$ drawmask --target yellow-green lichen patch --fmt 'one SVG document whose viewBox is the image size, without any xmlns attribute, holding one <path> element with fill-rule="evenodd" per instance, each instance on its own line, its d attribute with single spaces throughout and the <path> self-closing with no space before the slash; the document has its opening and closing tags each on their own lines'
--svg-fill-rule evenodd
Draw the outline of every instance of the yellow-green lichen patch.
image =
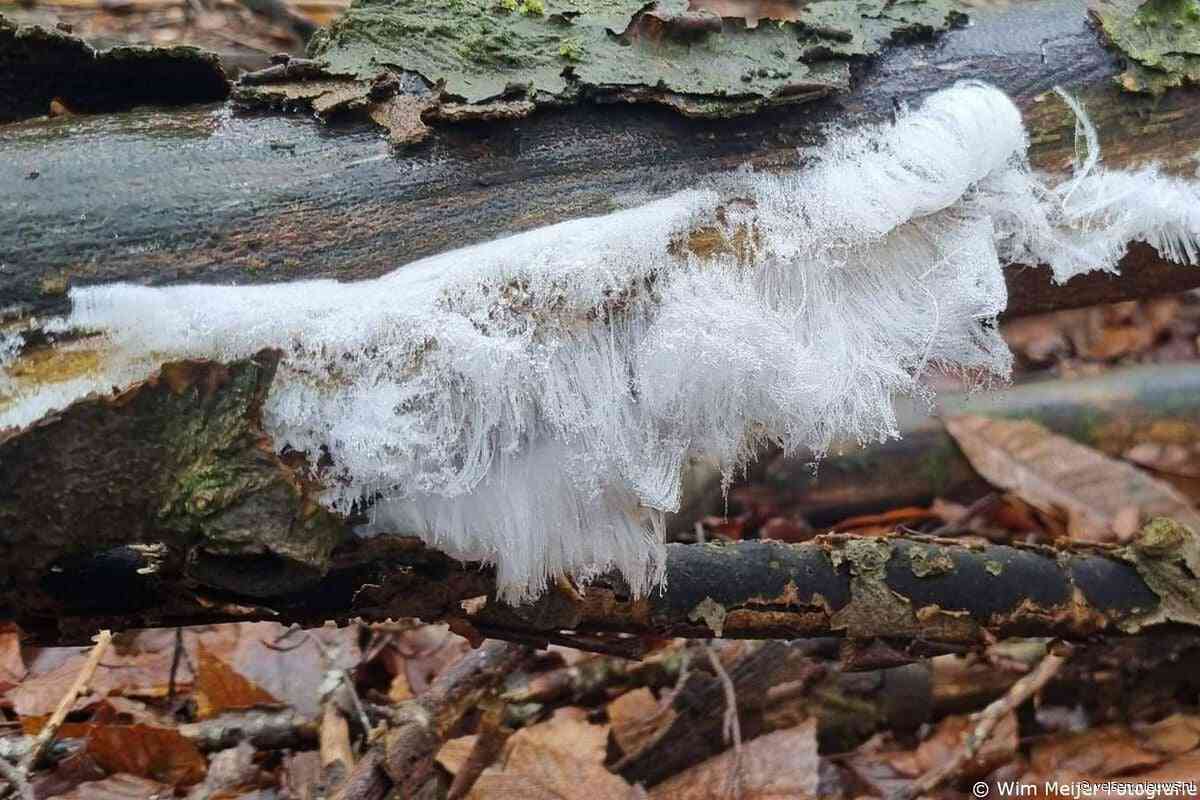
<svg viewBox="0 0 1200 800">
<path fill-rule="evenodd" d="M 999 577 L 1003 571 L 1003 564 L 999 561 L 992 559 L 984 559 L 984 567 L 986 572 L 995 577 Z"/>
<path fill-rule="evenodd" d="M 1157 606 L 1123 620 L 1118 626 L 1125 632 L 1135 633 L 1151 625 L 1173 622 L 1200 626 L 1200 536 L 1186 526 L 1168 518 L 1156 518 L 1145 525 L 1132 544 L 1117 551 L 1118 556 L 1132 563 L 1149 588 L 1158 596 L 1160 602 Z"/>
<path fill-rule="evenodd" d="M 692 11 L 682 0 L 667 0 L 649 7 L 641 0 L 358 0 L 342 17 L 314 37 L 310 53 L 331 74 L 371 81 L 383 72 L 417 74 L 452 100 L 473 104 L 508 98 L 559 103 L 598 93 L 624 100 L 667 102 L 697 116 L 742 113 L 779 102 L 797 101 L 845 89 L 849 79 L 848 58 L 876 53 L 889 40 L 930 34 L 947 27 L 962 17 L 944 0 L 864 0 L 850 5 L 839 0 L 820 0 L 798 9 L 795 21 L 763 22 L 752 27 L 742 19 L 722 19 L 708 11 Z"/>
<path fill-rule="evenodd" d="M 946 574 L 954 570 L 954 562 L 943 548 L 931 545 L 916 545 L 909 549 L 908 553 L 912 571 L 916 577 L 921 578 Z"/>
<path fill-rule="evenodd" d="M 697 604 L 688 614 L 688 619 L 693 622 L 703 622 L 713 633 L 715 637 L 720 638 L 723 634 L 725 619 L 728 613 L 726 607 L 706 596 L 703 601 Z"/>
<path fill-rule="evenodd" d="M 1117 78 L 1122 86 L 1131 91 L 1161 94 L 1170 88 L 1188 83 L 1200 83 L 1200 0 L 1092 0 L 1091 12 L 1109 41 L 1130 59 L 1129 68 Z"/>
</svg>

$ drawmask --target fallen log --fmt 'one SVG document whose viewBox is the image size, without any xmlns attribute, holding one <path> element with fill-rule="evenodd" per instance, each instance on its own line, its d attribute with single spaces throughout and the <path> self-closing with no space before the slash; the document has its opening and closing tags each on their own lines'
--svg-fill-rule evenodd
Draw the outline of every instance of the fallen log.
<svg viewBox="0 0 1200 800">
<path fill-rule="evenodd" d="M 804 516 L 814 525 L 828 525 L 857 514 L 867 514 L 908 505 L 924 505 L 941 496 L 969 502 L 982 496 L 990 488 L 971 466 L 940 421 L 951 415 L 966 414 L 1033 420 L 1051 430 L 1118 459 L 1137 444 L 1167 444 L 1200 440 L 1200 372 L 1190 363 L 1178 365 L 1149 365 L 1114 369 L 1092 377 L 1069 380 L 1038 380 L 993 392 L 939 396 L 934 414 L 918 403 L 902 403 L 898 411 L 901 438 L 863 447 L 851 443 L 825 457 L 814 475 L 811 455 L 777 456 L 756 467 L 756 478 L 775 489 L 787 510 Z M 710 479 L 708 497 L 696 505 L 687 524 L 705 514 L 720 514 L 719 474 Z"/>
<path fill-rule="evenodd" d="M 254 283 L 311 277 L 362 278 L 378 276 L 419 257 L 574 217 L 599 213 L 696 184 L 706 176 L 748 164 L 768 169 L 795 164 L 835 126 L 887 117 L 898 103 L 910 103 L 959 79 L 985 79 L 1012 95 L 1024 112 L 1036 167 L 1061 174 L 1075 157 L 1075 116 L 1050 90 L 1060 84 L 1078 94 L 1096 125 L 1107 164 L 1124 167 L 1156 160 L 1175 173 L 1194 172 L 1194 142 L 1200 130 L 1200 88 L 1176 88 L 1160 98 L 1131 94 L 1114 84 L 1120 62 L 1088 24 L 1082 1 L 1072 0 L 974 10 L 974 24 L 947 32 L 931 44 L 896 47 L 864 66 L 849 93 L 733 119 L 695 120 L 657 107 L 579 104 L 518 119 L 437 128 L 428 145 L 396 153 L 368 123 L 350 121 L 329 126 L 279 112 L 240 114 L 225 106 L 32 120 L 0 128 L 5 154 L 0 180 L 7 190 L 0 207 L 9 223 L 0 232 L 0 309 L 6 317 L 62 312 L 68 286 L 118 281 Z M 1044 268 L 1010 267 L 1010 313 L 1026 313 L 1180 290 L 1200 285 L 1200 271 L 1168 264 L 1144 246 L 1134 245 L 1120 277 L 1088 274 L 1057 288 Z"/>
</svg>

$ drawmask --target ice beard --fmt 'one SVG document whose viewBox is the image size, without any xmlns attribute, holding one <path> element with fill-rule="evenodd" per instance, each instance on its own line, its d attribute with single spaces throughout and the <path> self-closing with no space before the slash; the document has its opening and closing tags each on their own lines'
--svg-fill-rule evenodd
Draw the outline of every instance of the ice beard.
<svg viewBox="0 0 1200 800">
<path fill-rule="evenodd" d="M 921 392 L 921 375 L 934 368 L 1006 377 L 1012 359 L 994 324 L 1006 303 L 1003 263 L 1048 263 L 1058 281 L 1095 269 L 1114 270 L 1130 241 L 1145 241 L 1171 260 L 1196 263 L 1200 233 L 1199 184 L 1162 176 L 1153 167 L 1130 173 L 1100 169 L 1094 133 L 1080 110 L 1080 131 L 1090 150 L 1073 178 L 1052 188 L 1030 170 L 1021 113 L 1001 91 L 979 83 L 963 83 L 935 94 L 891 123 L 834 136 L 813 164 L 790 174 L 738 173 L 633 209 L 563 223 L 410 263 L 379 279 L 355 283 L 312 281 L 260 286 L 99 286 L 72 290 L 72 312 L 52 327 L 100 332 L 108 348 L 101 374 L 38 388 L 0 414 L 0 425 L 24 424 L 87 393 L 144 378 L 165 360 L 201 357 L 229 361 L 275 346 L 285 355 L 264 409 L 264 424 L 278 446 L 306 452 L 326 488 L 322 500 L 335 510 L 366 509 L 369 530 L 415 534 L 452 557 L 495 564 L 498 590 L 510 602 L 531 598 L 559 575 L 584 580 L 614 568 L 638 595 L 664 580 L 663 516 L 680 505 L 681 470 L 690 457 L 714 458 L 729 475 L 769 442 L 820 454 L 836 439 L 878 440 L 896 435 L 893 398 Z"/>
</svg>

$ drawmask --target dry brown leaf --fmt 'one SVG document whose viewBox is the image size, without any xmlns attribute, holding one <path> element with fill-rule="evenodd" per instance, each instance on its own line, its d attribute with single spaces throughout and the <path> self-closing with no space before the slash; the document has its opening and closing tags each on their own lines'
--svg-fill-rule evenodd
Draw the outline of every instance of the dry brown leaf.
<svg viewBox="0 0 1200 800">
<path fill-rule="evenodd" d="M 123 654 L 109 651 L 89 682 L 89 693 L 79 697 L 72 710 L 81 710 L 94 704 L 101 698 L 110 694 L 142 696 L 165 696 L 172 655 L 170 651 L 156 653 L 142 652 Z M 86 659 L 88 651 L 75 648 L 47 648 L 30 663 L 29 677 L 4 694 L 21 717 L 39 717 L 51 713 L 76 679 Z M 181 678 L 181 685 L 188 681 Z"/>
<path fill-rule="evenodd" d="M 207 768 L 207 762 L 194 743 L 181 735 L 177 729 L 141 724 L 129 725 L 67 722 L 60 727 L 57 734 L 58 738 L 73 738 L 86 740 L 86 751 L 108 774 L 125 773 L 174 785 L 191 785 L 204 779 Z M 36 734 L 48 718 L 22 718 L 23 730 L 29 734 Z"/>
<path fill-rule="evenodd" d="M 465 736 L 450 739 L 443 743 L 436 756 L 436 761 L 452 775 L 456 775 L 467 761 L 473 749 L 478 738 L 477 733 Z"/>
<path fill-rule="evenodd" d="M 1131 466 L 1050 431 L 1033 421 L 996 419 L 978 416 L 960 416 L 947 419 L 945 425 L 973 466 L 989 483 L 1012 492 L 1046 514 L 1066 513 L 1070 537 L 1088 541 L 1111 541 L 1118 538 L 1118 532 L 1131 533 L 1128 508 L 1135 508 L 1140 521 L 1151 516 L 1168 516 L 1200 532 L 1200 516 L 1183 495 L 1167 484 Z"/>
<path fill-rule="evenodd" d="M 202 644 L 236 673 L 281 703 L 310 718 L 316 718 L 320 713 L 321 685 L 329 668 L 352 669 L 358 666 L 362 656 L 358 643 L 359 629 L 352 625 L 341 628 L 325 627 L 310 630 L 290 629 L 275 623 L 263 622 L 215 626 L 199 636 L 188 633 L 185 638 L 191 652 Z"/>
<path fill-rule="evenodd" d="M 59 800 L 166 800 L 175 796 L 172 787 L 155 781 L 129 774 L 115 774 L 101 780 L 84 783 L 71 791 L 57 796 Z"/>
<path fill-rule="evenodd" d="M 883 754 L 883 758 L 894 766 L 900 774 L 915 778 L 950 760 L 962 747 L 973 723 L 969 715 L 946 717 L 938 724 L 933 733 L 922 742 L 915 751 Z M 1016 714 L 1011 712 L 1004 716 L 973 758 L 963 768 L 962 775 L 968 778 L 981 778 L 1011 760 L 1016 754 L 1019 742 Z"/>
<path fill-rule="evenodd" d="M 257 707 L 281 705 L 276 698 L 235 671 L 223 660 L 209 650 L 203 643 L 198 646 L 198 661 L 194 692 L 197 705 L 197 718 L 208 719 L 227 711 L 248 709 Z"/>
<path fill-rule="evenodd" d="M 527 730 L 533 730 L 543 725 L 535 725 L 518 733 L 510 739 L 500 763 L 484 771 L 468 795 L 469 800 L 633 800 L 637 797 L 636 790 L 620 777 L 606 770 L 592 753 L 574 751 L 582 739 L 558 741 L 543 732 L 536 736 L 519 736 Z"/>
<path fill-rule="evenodd" d="M 1198 781 L 1200 774 L 1200 751 L 1192 751 L 1192 752 L 1176 757 L 1157 767 L 1147 771 L 1137 773 L 1133 777 L 1140 781 L 1151 782 L 1182 781 Z"/>
<path fill-rule="evenodd" d="M 738 771 L 741 800 L 803 800 L 817 797 L 819 785 L 819 759 L 816 734 L 816 719 L 810 719 L 801 725 L 763 735 L 744 744 Z M 655 786 L 648 795 L 654 800 L 725 800 L 729 795 L 729 782 L 735 757 L 732 748 Z"/>
<path fill-rule="evenodd" d="M 622 754 L 639 753 L 671 726 L 677 714 L 669 704 L 664 706 L 649 689 L 642 687 L 626 693 L 613 700 L 606 709 L 611 725 L 611 737 Z"/>
<path fill-rule="evenodd" d="M 555 710 L 550 719 L 522 729 L 512 736 L 508 742 L 507 753 L 527 742 L 563 750 L 579 760 L 587 763 L 602 764 L 605 758 L 608 733 L 608 726 L 589 723 L 587 719 L 587 712 L 580 707 L 569 706 Z"/>
<path fill-rule="evenodd" d="M 1134 445 L 1123 453 L 1124 459 L 1158 472 L 1185 477 L 1200 477 L 1200 442 L 1189 443 L 1144 441 Z"/>
<path fill-rule="evenodd" d="M 1035 743 L 1030 754 L 1030 766 L 1034 773 L 1047 779 L 1075 776 L 1091 778 L 1101 778 L 1124 774 L 1132 770 L 1159 766 L 1169 758 L 1167 754 L 1146 746 L 1132 730 L 1122 725 L 1110 725 L 1080 732 L 1050 736 Z"/>
<path fill-rule="evenodd" d="M 905 507 L 880 513 L 850 517 L 839 522 L 831 529 L 835 532 L 887 532 L 893 530 L 899 525 L 913 525 L 930 521 L 940 521 L 938 514 L 930 509 L 918 507 Z"/>
<path fill-rule="evenodd" d="M 22 654 L 21 643 L 21 634 L 19 628 L 11 623 L 0 625 L 0 691 L 5 691 L 20 683 L 26 675 L 27 671 Z"/>
<path fill-rule="evenodd" d="M 1156 751 L 1173 755 L 1180 755 L 1200 747 L 1200 717 L 1177 713 L 1151 725 L 1135 727 L 1135 731 L 1144 745 Z"/>
</svg>

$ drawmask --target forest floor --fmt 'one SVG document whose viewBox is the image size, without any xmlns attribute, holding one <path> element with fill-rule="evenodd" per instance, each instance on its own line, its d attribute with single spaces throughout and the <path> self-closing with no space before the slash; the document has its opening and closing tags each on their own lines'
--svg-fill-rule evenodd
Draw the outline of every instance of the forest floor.
<svg viewBox="0 0 1200 800">
<path fill-rule="evenodd" d="M 845 798 L 1058 796 L 1139 797 L 1151 783 L 1162 793 L 1200 797 L 1200 640 L 1159 636 L 1152 639 L 1103 639 L 1071 646 L 1043 639 L 1012 639 L 908 664 L 885 651 L 851 652 L 836 638 L 787 642 L 660 640 L 641 662 L 559 647 L 536 651 L 513 647 L 515 666 L 476 681 L 496 689 L 453 701 L 428 748 L 432 761 L 396 790 L 435 797 L 607 800 L 621 798 Z M 91 648 L 29 647 L 14 627 L 0 632 L 0 764 L 25 797 L 82 799 L 379 797 L 367 760 L 421 707 L 441 715 L 448 702 L 420 705 L 422 698 L 452 694 L 472 644 L 444 626 L 402 621 L 302 630 L 265 622 L 122 633 Z M 1196 508 L 1200 495 L 1200 399 L 1184 404 L 1082 465 L 1033 463 L 1011 453 L 1003 468 L 975 466 L 983 478 L 916 504 L 875 499 L 868 513 L 850 497 L 842 514 L 824 498 L 819 520 L 811 512 L 821 489 L 783 467 L 734 484 L 720 514 L 709 515 L 683 538 L 808 540 L 825 531 L 881 533 L 900 530 L 999 542 L 1119 541 L 1134 535 L 1148 505 L 1147 495 Z M 66 25 L 93 43 L 194 44 L 218 51 L 230 68 L 258 69 L 276 52 L 301 53 L 306 23 L 323 24 L 342 7 L 341 0 L 298 0 L 277 4 L 208 0 L 58 0 L 0 7 L 14 21 Z M 1143 364 L 1170 365 L 1184 373 L 1200 362 L 1200 295 L 1190 294 L 1010 320 L 1002 330 L 1017 357 L 1016 384 L 1053 380 L 1065 385 Z M 1087 508 L 1100 490 L 1111 515 L 1097 528 L 1071 509 L 1044 502 L 1050 488 Z M 1145 479 L 1136 491 L 1113 476 L 1113 465 L 1133 465 Z M 958 377 L 933 380 L 939 394 L 963 388 Z M 1000 448 L 1003 431 L 983 432 L 984 445 Z M 1053 445 L 1051 431 L 1032 432 Z M 380 768 L 397 782 L 396 767 Z M 1021 470 L 1038 480 L 1015 480 Z"/>
</svg>

